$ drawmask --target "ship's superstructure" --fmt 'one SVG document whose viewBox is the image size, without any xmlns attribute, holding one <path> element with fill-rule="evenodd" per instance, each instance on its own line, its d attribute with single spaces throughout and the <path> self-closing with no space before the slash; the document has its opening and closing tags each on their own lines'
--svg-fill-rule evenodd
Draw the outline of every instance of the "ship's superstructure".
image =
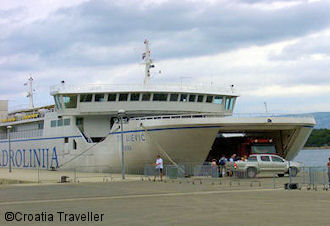
<svg viewBox="0 0 330 226">
<path fill-rule="evenodd" d="M 187 86 L 153 85 L 150 81 L 150 69 L 154 67 L 153 63 L 150 57 L 149 42 L 145 40 L 146 50 L 143 56 L 145 63 L 145 77 L 143 85 L 90 85 L 75 87 L 67 85 L 63 80 L 60 85 L 51 87 L 51 93 L 54 97 L 54 105 L 8 113 L 0 122 L 0 167 L 8 167 L 10 162 L 11 167 L 70 168 L 81 167 L 85 170 L 92 171 L 96 168 L 108 171 L 119 171 L 121 164 L 121 144 L 120 135 L 123 128 L 124 136 L 124 151 L 127 170 L 142 169 L 145 163 L 152 163 L 157 153 L 164 155 L 165 161 L 174 162 L 189 162 L 202 163 L 208 155 L 218 133 L 243 133 L 247 136 L 256 137 L 260 136 L 271 138 L 275 141 L 277 153 L 291 160 L 304 145 L 315 123 L 314 118 L 264 117 L 231 117 L 238 95 L 234 93 L 232 89 L 222 90 L 212 86 Z M 125 122 L 121 129 L 117 114 L 121 109 L 125 111 Z M 6 109 L 6 102 L 2 102 L 1 109 Z"/>
</svg>

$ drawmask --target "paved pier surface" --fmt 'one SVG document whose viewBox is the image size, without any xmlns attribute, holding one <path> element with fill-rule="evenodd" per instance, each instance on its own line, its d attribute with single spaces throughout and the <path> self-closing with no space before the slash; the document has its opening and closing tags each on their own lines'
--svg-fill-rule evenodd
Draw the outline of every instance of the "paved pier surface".
<svg viewBox="0 0 330 226">
<path fill-rule="evenodd" d="M 49 170 L 27 169 L 20 169 L 14 168 L 11 173 L 8 172 L 8 168 L 0 168 L 0 179 L 13 180 L 26 183 L 36 183 L 47 184 L 58 183 L 62 176 L 68 176 L 68 181 L 73 182 L 92 182 L 117 181 L 121 181 L 121 174 L 105 173 L 101 172 L 97 173 L 77 172 L 71 171 L 59 170 L 53 171 Z M 126 175 L 126 181 L 136 181 L 141 179 L 141 176 L 135 175 Z"/>
<path fill-rule="evenodd" d="M 47 225 L 176 225 L 290 225 L 329 225 L 330 191 L 287 191 L 280 188 L 277 189 L 245 186 L 234 186 L 230 187 L 209 182 L 199 183 L 189 183 L 182 181 L 153 182 L 145 181 L 129 181 L 125 182 L 105 183 L 85 183 L 26 185 L 0 185 L 0 225 L 24 225 L 29 224 L 44 225 L 45 222 L 28 221 L 22 222 L 5 222 L 5 212 L 20 212 L 17 218 L 22 219 L 23 214 L 32 214 L 35 218 L 35 214 L 53 215 L 53 221 L 48 220 Z M 93 217 L 88 216 L 95 221 L 69 221 L 70 216 L 85 213 L 87 217 L 89 212 L 93 212 Z M 63 212 L 60 220 L 60 213 L 56 212 Z M 66 223 L 64 213 L 67 217 Z"/>
</svg>

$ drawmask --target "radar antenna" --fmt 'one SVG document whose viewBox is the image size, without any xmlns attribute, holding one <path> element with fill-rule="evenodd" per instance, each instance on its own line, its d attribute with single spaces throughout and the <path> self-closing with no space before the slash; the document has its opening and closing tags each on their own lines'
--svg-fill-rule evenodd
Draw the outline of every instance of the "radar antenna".
<svg viewBox="0 0 330 226">
<path fill-rule="evenodd" d="M 149 45 L 149 41 L 146 39 L 144 42 L 146 49 L 144 53 L 142 55 L 142 59 L 146 61 L 144 62 L 145 66 L 145 72 L 144 85 L 145 85 L 149 84 L 150 80 L 150 68 L 154 68 L 155 67 L 152 63 L 152 60 L 150 58 L 150 52 Z"/>
</svg>

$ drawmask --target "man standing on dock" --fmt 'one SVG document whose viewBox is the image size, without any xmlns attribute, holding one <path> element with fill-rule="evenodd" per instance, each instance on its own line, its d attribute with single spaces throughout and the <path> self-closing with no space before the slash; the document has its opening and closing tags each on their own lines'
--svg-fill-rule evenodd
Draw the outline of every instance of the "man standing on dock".
<svg viewBox="0 0 330 226">
<path fill-rule="evenodd" d="M 162 182 L 163 170 L 163 160 L 158 153 L 156 163 L 154 163 L 156 170 L 155 174 L 154 181 L 156 180 L 156 176 L 159 171 L 160 179 Z"/>
<path fill-rule="evenodd" d="M 328 164 L 328 178 L 329 182 L 328 182 L 330 186 L 330 156 L 329 158 L 328 161 L 329 159 Z"/>
</svg>

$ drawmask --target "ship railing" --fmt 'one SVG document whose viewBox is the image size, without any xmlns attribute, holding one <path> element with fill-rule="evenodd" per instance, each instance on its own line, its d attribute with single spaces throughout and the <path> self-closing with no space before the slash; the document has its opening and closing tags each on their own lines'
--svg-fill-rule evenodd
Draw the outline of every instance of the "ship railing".
<svg viewBox="0 0 330 226">
<path fill-rule="evenodd" d="M 297 114 L 279 113 L 233 113 L 233 115 L 228 117 L 235 117 L 239 118 L 244 117 L 282 117 L 299 118 L 313 118 L 315 117 L 311 114 Z"/>
<path fill-rule="evenodd" d="M 43 134 L 43 129 L 35 129 L 31 130 L 26 130 L 14 132 L 10 132 L 10 139 L 23 139 L 30 138 L 41 137 Z M 0 140 L 7 140 L 8 138 L 8 134 L 6 133 L 1 133 L 0 136 Z"/>
<path fill-rule="evenodd" d="M 179 119 L 196 118 L 202 118 L 219 117 L 224 117 L 221 115 L 217 115 L 199 114 L 189 114 L 185 115 L 186 114 L 182 115 L 170 115 L 156 116 L 140 117 L 132 118 L 129 120 L 149 120 L 166 119 Z"/>
<path fill-rule="evenodd" d="M 45 113 L 44 113 L 34 112 L 36 113 L 27 114 L 17 115 L 9 116 L 0 120 L 0 123 L 6 123 L 21 122 L 34 120 L 38 119 L 43 118 L 45 117 Z M 55 110 L 49 110 L 49 112 L 53 112 Z"/>
<path fill-rule="evenodd" d="M 65 84 L 55 85 L 50 87 L 50 91 L 52 94 L 58 92 L 75 92 L 79 93 L 86 92 L 104 92 L 119 91 L 117 90 L 128 92 L 134 92 L 149 91 L 156 92 L 154 91 L 161 92 L 192 92 L 194 91 L 204 93 L 213 93 L 211 92 L 220 93 L 228 93 L 232 94 L 236 96 L 236 92 L 230 86 L 229 88 L 210 85 L 208 84 L 202 85 L 204 84 L 192 84 L 186 85 L 180 84 L 182 85 L 172 84 L 152 84 L 148 85 L 138 84 L 91 84 L 80 86 L 71 85 Z"/>
<path fill-rule="evenodd" d="M 303 118 L 315 118 L 311 115 L 299 115 L 279 114 L 273 114 L 255 113 L 245 113 L 241 114 L 235 114 L 231 116 L 226 116 L 217 114 L 192 114 L 172 115 L 163 115 L 157 116 L 137 117 L 129 119 L 131 120 L 136 120 L 140 121 L 145 120 L 149 120 L 168 119 L 178 119 L 197 118 L 213 118 L 232 117 L 238 117 L 236 118 L 243 117 L 284 117 Z"/>
</svg>

